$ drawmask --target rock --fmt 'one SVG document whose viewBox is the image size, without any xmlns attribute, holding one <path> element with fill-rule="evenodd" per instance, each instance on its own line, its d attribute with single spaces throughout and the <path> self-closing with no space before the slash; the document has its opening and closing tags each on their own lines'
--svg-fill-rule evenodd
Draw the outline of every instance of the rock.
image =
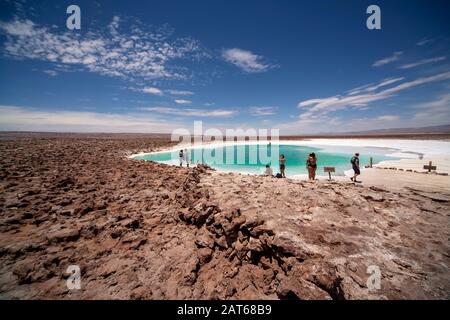
<svg viewBox="0 0 450 320">
<path fill-rule="evenodd" d="M 64 198 L 60 200 L 59 205 L 62 206 L 66 206 L 72 203 L 73 202 L 72 199 L 68 198 Z"/>
<path fill-rule="evenodd" d="M 310 259 L 316 255 L 315 253 L 310 251 L 307 247 L 301 246 L 300 244 L 296 243 L 295 243 L 291 240 L 287 238 L 281 237 L 275 237 L 274 241 L 273 239 L 273 244 L 283 255 L 292 256 L 302 260 Z"/>
<path fill-rule="evenodd" d="M 7 255 L 5 254 L 11 255 L 16 259 L 21 256 L 31 252 L 36 252 L 42 250 L 46 249 L 45 248 L 42 243 L 28 243 L 24 242 L 26 243 L 16 243 L 0 248 L 0 256 Z"/>
<path fill-rule="evenodd" d="M 160 192 L 159 195 L 162 199 L 169 199 L 170 197 L 170 193 L 166 190 L 164 190 Z"/>
<path fill-rule="evenodd" d="M 101 201 L 96 202 L 95 207 L 96 210 L 102 210 L 107 208 L 107 202 L 105 200 L 101 200 Z"/>
<path fill-rule="evenodd" d="M 319 287 L 303 279 L 299 279 L 290 277 L 284 279 L 277 288 L 277 294 L 279 299 L 284 300 L 330 300 L 332 299 L 330 295 Z"/>
<path fill-rule="evenodd" d="M 82 215 L 84 215 L 88 213 L 93 211 L 95 206 L 92 201 L 87 201 L 81 205 L 81 208 L 79 212 Z"/>
<path fill-rule="evenodd" d="M 202 266 L 209 262 L 211 260 L 212 254 L 213 251 L 209 248 L 202 248 L 197 251 L 197 255 L 199 262 L 200 266 Z"/>
<path fill-rule="evenodd" d="M 365 199 L 374 201 L 379 202 L 381 202 L 385 200 L 382 194 L 376 193 L 367 193 L 365 194 L 361 194 Z"/>
<path fill-rule="evenodd" d="M 215 244 L 219 247 L 224 249 L 228 248 L 227 242 L 225 236 L 222 236 L 216 239 L 215 240 Z"/>
<path fill-rule="evenodd" d="M 19 199 L 15 198 L 9 198 L 8 200 L 7 198 L 4 204 L 4 207 L 7 208 L 19 207 L 21 202 L 20 203 Z"/>
<path fill-rule="evenodd" d="M 111 238 L 116 239 L 122 236 L 125 232 L 124 228 L 118 227 L 116 228 L 114 228 L 110 233 Z"/>
<path fill-rule="evenodd" d="M 222 229 L 224 232 L 224 236 L 225 234 L 228 243 L 230 243 L 235 242 L 238 236 L 239 228 L 240 230 L 241 225 L 245 223 L 246 220 L 245 217 L 237 217 L 228 222 L 229 221 L 223 221 L 222 224 Z"/>
<path fill-rule="evenodd" d="M 147 239 L 142 235 L 138 234 L 139 235 L 127 235 L 121 239 L 121 242 L 126 244 L 130 243 L 130 249 L 137 249 L 141 246 L 147 243 Z"/>
<path fill-rule="evenodd" d="M 75 213 L 75 209 L 65 209 L 61 210 L 58 212 L 60 215 L 67 216 L 73 216 Z"/>
<path fill-rule="evenodd" d="M 217 212 L 217 207 L 212 205 L 208 206 L 202 202 L 197 204 L 194 208 L 190 209 L 186 208 L 182 209 L 178 215 L 181 220 L 195 225 L 199 227 L 203 225 L 207 220 L 210 216 Z"/>
<path fill-rule="evenodd" d="M 205 230 L 202 232 L 200 232 L 195 241 L 196 245 L 201 248 L 208 248 L 212 249 L 214 246 L 214 240 L 210 233 Z"/>
<path fill-rule="evenodd" d="M 139 219 L 133 218 L 126 218 L 128 219 L 121 220 L 118 224 L 127 228 L 133 229 L 134 230 L 140 228 L 140 223 Z"/>
<path fill-rule="evenodd" d="M 130 201 L 131 199 L 132 198 L 128 195 L 120 195 L 119 198 L 118 202 L 119 204 L 123 204 Z"/>
<path fill-rule="evenodd" d="M 73 186 L 75 182 L 73 181 L 75 180 L 70 177 L 64 179 L 62 179 L 56 182 L 56 187 L 61 189 L 66 190 Z"/>
<path fill-rule="evenodd" d="M 130 297 L 131 300 L 147 300 L 151 299 L 151 291 L 146 288 L 142 286 L 140 286 L 136 288 L 131 292 Z"/>
<path fill-rule="evenodd" d="M 13 270 L 13 274 L 17 276 L 19 285 L 20 284 L 27 284 L 31 283 L 32 279 L 31 275 L 30 275 L 33 270 L 33 266 L 34 264 L 30 261 L 25 260 L 20 263 L 16 264 Z"/>
<path fill-rule="evenodd" d="M 274 234 L 273 230 L 268 227 L 264 225 L 260 225 L 255 227 L 250 230 L 250 235 L 253 237 L 257 238 L 264 234 L 271 236 L 275 235 Z"/>
<path fill-rule="evenodd" d="M 72 229 L 66 228 L 68 229 L 63 229 L 49 233 L 47 236 L 47 240 L 50 242 L 61 242 L 74 241 L 78 240 L 78 239 L 80 235 L 80 230 L 78 229 Z"/>
<path fill-rule="evenodd" d="M 247 229 L 251 229 L 260 225 L 264 224 L 264 220 L 262 218 L 253 216 L 249 218 L 248 218 L 244 224 L 243 223 L 242 227 Z"/>
<path fill-rule="evenodd" d="M 264 250 L 262 243 L 258 240 L 254 238 L 250 238 L 247 245 L 246 246 L 247 249 L 256 252 L 263 252 Z"/>
</svg>

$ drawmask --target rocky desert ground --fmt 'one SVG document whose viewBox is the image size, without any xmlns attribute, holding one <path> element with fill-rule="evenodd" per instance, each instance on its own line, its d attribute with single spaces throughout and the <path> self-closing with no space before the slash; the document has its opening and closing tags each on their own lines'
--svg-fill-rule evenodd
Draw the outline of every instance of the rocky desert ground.
<svg viewBox="0 0 450 320">
<path fill-rule="evenodd" d="M 101 135 L 58 135 L 2 134 L 0 145 L 0 298 L 5 299 L 448 299 L 450 295 L 450 253 L 449 238 L 450 192 L 437 192 L 410 188 L 392 189 L 341 182 L 318 181 L 314 182 L 220 173 L 203 166 L 189 169 L 130 159 L 126 156 L 136 152 L 154 150 L 171 144 L 165 136 Z M 78 265 L 81 269 L 81 290 L 69 290 L 66 285 L 66 270 L 69 265 Z M 381 271 L 380 288 L 368 288 L 371 266 Z"/>
</svg>

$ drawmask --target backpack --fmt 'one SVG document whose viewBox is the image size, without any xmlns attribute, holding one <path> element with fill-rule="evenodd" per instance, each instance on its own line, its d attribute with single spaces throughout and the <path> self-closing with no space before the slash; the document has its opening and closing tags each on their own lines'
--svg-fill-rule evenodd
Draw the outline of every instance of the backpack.
<svg viewBox="0 0 450 320">
<path fill-rule="evenodd" d="M 282 177 L 281 173 L 277 173 L 276 176 L 276 178 L 282 178 Z"/>
<path fill-rule="evenodd" d="M 356 164 L 356 157 L 354 157 L 356 156 L 352 157 L 350 163 L 351 161 L 351 164 L 355 166 Z"/>
</svg>

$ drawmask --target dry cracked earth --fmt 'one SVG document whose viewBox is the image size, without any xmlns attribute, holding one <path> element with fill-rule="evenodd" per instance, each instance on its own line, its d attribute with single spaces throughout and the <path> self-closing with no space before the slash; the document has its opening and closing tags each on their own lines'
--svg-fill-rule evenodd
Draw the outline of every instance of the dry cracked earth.
<svg viewBox="0 0 450 320">
<path fill-rule="evenodd" d="M 187 169 L 128 159 L 127 155 L 134 152 L 154 150 L 171 144 L 166 138 L 154 136 L 4 135 L 0 142 L 0 298 L 5 299 L 444 299 L 450 298 L 449 195 L 410 189 L 401 192 L 343 183 L 319 181 L 311 182 L 220 173 L 203 166 Z M 81 269 L 81 290 L 69 290 L 66 285 L 68 265 L 78 265 Z M 368 266 L 375 266 L 380 272 L 380 288 L 367 288 L 373 269 L 368 274 Z"/>
</svg>

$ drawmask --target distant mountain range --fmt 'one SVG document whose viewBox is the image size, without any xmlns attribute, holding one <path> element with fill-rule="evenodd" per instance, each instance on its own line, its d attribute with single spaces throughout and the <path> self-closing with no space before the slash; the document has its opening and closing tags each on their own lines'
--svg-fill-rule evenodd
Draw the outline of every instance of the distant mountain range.
<svg viewBox="0 0 450 320">
<path fill-rule="evenodd" d="M 450 134 L 450 123 L 445 125 L 428 127 L 410 128 L 396 128 L 384 129 L 372 130 L 352 132 L 346 132 L 346 134 L 353 134 L 357 135 L 364 134 L 375 134 L 375 135 L 379 134 L 383 135 L 384 134 Z"/>
<path fill-rule="evenodd" d="M 369 138 L 376 136 L 387 138 L 397 138 L 400 136 L 404 136 L 410 138 L 422 138 L 426 139 L 428 138 L 439 137 L 447 139 L 450 138 L 450 124 L 446 125 L 433 126 L 410 128 L 398 128 L 378 129 L 363 131 L 334 132 L 325 132 L 314 134 L 283 135 L 283 139 L 298 139 L 299 137 L 316 138 L 323 138 L 327 137 L 338 138 L 348 138 L 352 137 Z"/>
</svg>

